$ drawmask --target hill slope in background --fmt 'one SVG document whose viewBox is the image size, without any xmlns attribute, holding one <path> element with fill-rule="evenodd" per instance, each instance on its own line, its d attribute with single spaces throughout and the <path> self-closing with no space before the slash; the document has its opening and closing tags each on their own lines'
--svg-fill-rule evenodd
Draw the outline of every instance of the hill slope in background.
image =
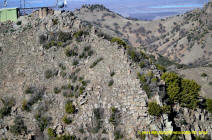
<svg viewBox="0 0 212 140">
<path fill-rule="evenodd" d="M 211 62 L 212 58 L 211 42 L 210 37 L 211 39 L 211 4 L 207 4 L 203 9 L 197 9 L 182 15 L 180 15 L 162 20 L 158 20 L 150 22 L 146 21 L 140 21 L 130 20 L 123 17 L 108 10 L 103 9 L 92 6 L 86 6 L 74 12 L 80 19 L 88 21 L 96 25 L 101 28 L 104 28 L 106 32 L 111 33 L 115 35 L 126 39 L 134 46 L 141 47 L 152 53 L 158 53 L 182 64 L 191 64 L 199 65 Z"/>
<path fill-rule="evenodd" d="M 155 59 L 153 55 L 143 52 L 144 48 L 150 52 L 154 50 L 146 48 L 157 42 L 163 34 L 167 33 L 167 28 L 170 26 L 169 30 L 177 25 L 168 24 L 168 22 L 177 22 L 176 19 L 180 22 L 185 20 L 186 15 L 170 18 L 164 21 L 156 21 L 152 22 L 140 21 L 134 21 L 126 19 L 121 16 L 111 12 L 102 6 L 93 5 L 89 7 L 85 6 L 79 10 L 74 12 L 55 12 L 44 18 L 39 18 L 36 12 L 30 15 L 21 17 L 17 23 L 10 22 L 0 23 L 0 139 L 28 139 L 32 140 L 59 139 L 79 139 L 98 140 L 103 139 L 107 140 L 120 139 L 148 139 L 155 140 L 176 138 L 190 140 L 196 138 L 204 137 L 210 139 L 212 132 L 210 102 L 206 102 L 204 98 L 198 95 L 200 87 L 193 81 L 184 79 L 169 71 L 165 73 L 166 69 L 162 66 L 158 64 L 159 60 L 163 62 L 164 58 L 159 55 Z M 150 134 L 152 135 L 144 135 L 141 131 L 199 131 L 203 130 L 208 131 L 208 135 L 173 135 L 169 136 Z M 170 89 L 179 94 L 174 95 L 174 101 L 170 93 Z M 201 32 L 207 26 L 209 21 L 202 24 Z M 208 17 L 199 16 L 203 21 L 210 20 Z M 135 37 L 143 39 L 140 41 L 135 41 Z M 117 36 L 124 37 L 126 41 L 116 37 Z M 210 33 L 204 34 L 203 39 Z M 200 24 L 195 19 L 194 22 Z M 125 32 L 121 32 L 123 27 Z M 162 44 L 158 49 L 162 46 L 167 44 Z"/>
<path fill-rule="evenodd" d="M 123 38 L 127 40 L 133 47 L 141 48 L 146 51 L 150 53 L 158 58 L 159 53 L 159 58 L 166 57 L 160 60 L 161 65 L 168 66 L 178 63 L 187 65 L 186 67 L 187 71 L 191 71 L 192 75 L 187 78 L 196 80 L 196 76 L 200 77 L 203 72 L 201 66 L 205 66 L 208 67 L 208 64 L 211 64 L 212 58 L 212 43 L 211 39 L 212 37 L 212 27 L 211 29 L 212 21 L 211 23 L 212 16 L 211 11 L 212 13 L 212 4 L 208 3 L 204 8 L 191 11 L 184 14 L 159 20 L 151 21 L 141 21 L 133 19 L 127 19 L 106 9 L 96 6 L 85 6 L 78 10 L 74 12 L 80 19 L 88 21 L 93 24 L 100 28 L 105 32 L 114 36 L 118 36 Z M 210 79 L 211 75 L 208 71 L 208 79 L 204 82 L 198 82 L 202 87 L 201 94 L 207 97 L 211 97 L 212 93 L 211 92 L 212 88 L 210 84 L 211 80 Z M 193 69 L 187 69 L 190 67 L 200 67 L 199 73 L 192 73 Z M 176 62 L 177 63 L 170 62 L 169 60 Z M 178 66 L 176 67 L 182 68 L 182 66 Z M 174 71 L 176 69 L 171 69 Z"/>
</svg>

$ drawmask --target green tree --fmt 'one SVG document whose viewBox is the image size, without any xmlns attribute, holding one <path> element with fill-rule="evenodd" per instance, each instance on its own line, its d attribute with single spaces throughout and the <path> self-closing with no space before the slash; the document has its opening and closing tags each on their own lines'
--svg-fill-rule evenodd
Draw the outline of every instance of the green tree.
<svg viewBox="0 0 212 140">
<path fill-rule="evenodd" d="M 161 78 L 164 80 L 167 86 L 167 94 L 168 94 L 170 99 L 174 102 L 174 101 L 178 101 L 179 100 L 180 86 L 180 77 L 176 74 L 172 72 L 167 72 L 163 74 Z"/>
<path fill-rule="evenodd" d="M 198 92 L 200 91 L 200 87 L 196 82 L 192 80 L 182 79 L 181 82 L 182 89 L 181 89 L 182 91 L 180 93 L 180 97 L 179 95 L 181 103 L 187 107 L 192 108 L 193 108 L 197 107 L 198 101 L 198 96 L 199 98 Z"/>
<path fill-rule="evenodd" d="M 198 92 L 199 92 L 201 87 L 194 81 L 192 80 L 184 79 L 180 77 L 176 74 L 172 72 L 167 72 L 162 75 L 162 79 L 165 81 L 166 85 L 166 87 L 167 93 L 169 97 L 171 102 L 178 102 L 183 106 L 194 109 L 196 107 L 197 107 L 199 95 Z"/>
</svg>

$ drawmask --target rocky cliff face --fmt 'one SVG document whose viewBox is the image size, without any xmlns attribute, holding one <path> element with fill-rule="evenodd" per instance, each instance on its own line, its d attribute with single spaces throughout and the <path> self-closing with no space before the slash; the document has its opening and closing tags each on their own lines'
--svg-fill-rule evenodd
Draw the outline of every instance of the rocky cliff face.
<svg viewBox="0 0 212 140">
<path fill-rule="evenodd" d="M 60 13 L 56 12 L 53 14 L 41 19 L 34 13 L 28 16 L 20 18 L 21 23 L 0 23 L 0 95 L 1 99 L 0 139 L 57 139 L 61 139 L 70 135 L 72 139 L 87 139 L 91 140 L 108 139 L 140 139 L 145 138 L 138 132 L 145 131 L 171 131 L 182 125 L 180 122 L 185 118 L 187 123 L 181 130 L 207 130 L 211 135 L 211 120 L 208 118 L 209 114 L 203 110 L 194 111 L 180 107 L 176 107 L 177 115 L 176 120 L 167 114 L 164 114 L 160 117 L 154 117 L 149 115 L 147 106 L 149 101 L 154 100 L 162 106 L 166 104 L 163 100 L 165 92 L 164 90 L 165 84 L 161 79 L 161 71 L 156 68 L 155 64 L 151 62 L 149 57 L 137 55 L 140 50 L 131 51 L 126 45 L 115 43 L 106 38 L 105 34 L 100 35 L 99 29 L 86 22 L 81 20 L 71 12 Z M 147 82 L 149 86 L 148 90 L 144 90 L 140 82 L 137 78 L 137 73 L 144 74 L 150 73 L 151 78 L 147 78 Z M 159 139 L 163 136 L 145 135 L 146 139 Z M 138 67 L 137 60 L 144 62 L 145 67 Z M 152 82 L 153 76 L 157 80 Z M 180 109 L 184 111 L 177 111 Z"/>
</svg>

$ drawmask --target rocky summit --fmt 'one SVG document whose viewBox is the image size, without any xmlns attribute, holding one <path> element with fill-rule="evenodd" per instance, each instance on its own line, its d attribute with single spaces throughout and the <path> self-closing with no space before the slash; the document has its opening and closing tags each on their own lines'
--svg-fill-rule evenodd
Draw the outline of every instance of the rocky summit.
<svg viewBox="0 0 212 140">
<path fill-rule="evenodd" d="M 0 96 L 1 100 L 0 105 L 0 139 L 40 140 L 44 140 L 48 139 L 53 140 L 99 140 L 130 139 L 137 140 L 184 139 L 188 140 L 197 139 L 210 139 L 212 132 L 212 123 L 211 119 L 212 107 L 212 101 L 199 93 L 201 88 L 195 81 L 186 79 L 173 72 L 173 68 L 166 68 L 162 65 L 158 63 L 162 56 L 156 56 L 131 42 L 132 38 L 128 40 L 119 36 L 115 33 L 110 32 L 104 28 L 82 18 L 81 13 L 87 14 L 86 9 L 92 9 L 94 14 L 103 10 L 109 12 L 114 19 L 122 20 L 121 18 L 137 24 L 136 22 L 145 22 L 125 19 L 99 5 L 85 6 L 78 10 L 73 12 L 67 11 L 65 12 L 53 11 L 45 17 L 40 17 L 36 11 L 29 15 L 20 17 L 17 22 L 8 22 L 0 23 Z M 146 132 L 183 132 L 188 131 L 197 133 L 184 134 L 176 135 L 177 134 L 143 133 Z M 150 33 L 142 34 L 145 29 L 141 28 L 137 31 L 147 38 Z M 160 32 L 163 32 L 164 28 L 162 24 L 158 24 L 161 28 Z M 187 14 L 179 18 L 185 18 Z M 178 27 L 178 22 L 174 26 Z M 120 21 L 121 24 L 125 22 Z"/>
</svg>

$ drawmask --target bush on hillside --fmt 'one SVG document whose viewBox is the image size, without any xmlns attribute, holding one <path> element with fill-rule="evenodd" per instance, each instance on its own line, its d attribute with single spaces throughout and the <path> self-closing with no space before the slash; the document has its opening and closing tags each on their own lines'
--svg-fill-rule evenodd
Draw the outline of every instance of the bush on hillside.
<svg viewBox="0 0 212 140">
<path fill-rule="evenodd" d="M 90 68 L 94 68 L 97 64 L 103 60 L 102 56 L 101 58 L 99 58 L 93 62 L 90 66 Z"/>
<path fill-rule="evenodd" d="M 111 79 L 108 84 L 109 88 L 110 87 L 114 84 L 114 80 L 112 79 Z"/>
<path fill-rule="evenodd" d="M 50 138 L 55 137 L 56 137 L 56 133 L 52 128 L 48 128 L 47 131 L 48 135 Z"/>
<path fill-rule="evenodd" d="M 65 49 L 65 54 L 67 57 L 78 56 L 78 51 L 76 47 L 75 47 L 72 49 L 69 48 Z"/>
<path fill-rule="evenodd" d="M 142 59 L 140 54 L 133 48 L 128 48 L 128 54 L 131 59 L 135 62 L 136 62 L 136 63 L 141 61 L 141 59 Z"/>
<path fill-rule="evenodd" d="M 49 69 L 45 71 L 44 75 L 46 79 L 49 79 L 57 75 L 58 73 L 58 71 L 57 70 L 53 70 Z"/>
<path fill-rule="evenodd" d="M 65 124 L 69 124 L 73 122 L 72 121 L 71 118 L 66 115 L 62 118 L 62 119 Z"/>
<path fill-rule="evenodd" d="M 201 76 L 202 77 L 206 77 L 209 76 L 205 73 L 202 73 Z"/>
<path fill-rule="evenodd" d="M 166 68 L 163 66 L 159 64 L 156 64 L 156 68 L 161 71 L 164 72 L 166 71 Z"/>
<path fill-rule="evenodd" d="M 149 102 L 148 105 L 148 113 L 153 116 L 160 116 L 162 114 L 162 110 L 160 106 L 161 105 L 159 105 L 155 102 Z"/>
<path fill-rule="evenodd" d="M 67 101 L 65 107 L 65 109 L 66 113 L 70 114 L 74 114 L 76 112 L 76 108 L 75 107 L 72 103 L 72 101 Z"/>
<path fill-rule="evenodd" d="M 82 31 L 75 32 L 73 35 L 75 39 L 76 37 L 76 41 L 80 42 L 82 40 L 82 36 L 90 35 L 89 34 L 89 32 L 81 30 Z"/>
<path fill-rule="evenodd" d="M 16 134 L 14 135 L 19 135 L 23 133 L 24 131 L 26 134 L 27 128 L 24 124 L 24 122 L 20 116 L 19 116 L 17 117 L 16 117 L 14 121 L 14 126 L 13 124 L 10 128 L 11 133 Z"/>
<path fill-rule="evenodd" d="M 111 40 L 112 43 L 117 43 L 119 45 L 126 47 L 127 45 L 124 41 L 119 38 L 115 37 L 114 36 Z"/>
<path fill-rule="evenodd" d="M 1 100 L 4 106 L 0 109 L 0 119 L 4 118 L 6 116 L 10 115 L 12 107 L 16 104 L 15 101 L 15 99 L 13 98 L 2 98 Z"/>
<path fill-rule="evenodd" d="M 38 113 L 34 115 L 36 116 L 34 116 L 37 121 L 38 125 L 38 126 L 42 132 L 46 129 L 44 128 L 48 128 L 46 127 L 50 124 L 51 118 L 52 117 L 49 117 L 43 114 L 43 112 L 38 112 Z"/>
<path fill-rule="evenodd" d="M 145 63 L 144 62 L 140 62 L 139 64 L 140 68 L 144 68 L 145 67 Z"/>
</svg>

